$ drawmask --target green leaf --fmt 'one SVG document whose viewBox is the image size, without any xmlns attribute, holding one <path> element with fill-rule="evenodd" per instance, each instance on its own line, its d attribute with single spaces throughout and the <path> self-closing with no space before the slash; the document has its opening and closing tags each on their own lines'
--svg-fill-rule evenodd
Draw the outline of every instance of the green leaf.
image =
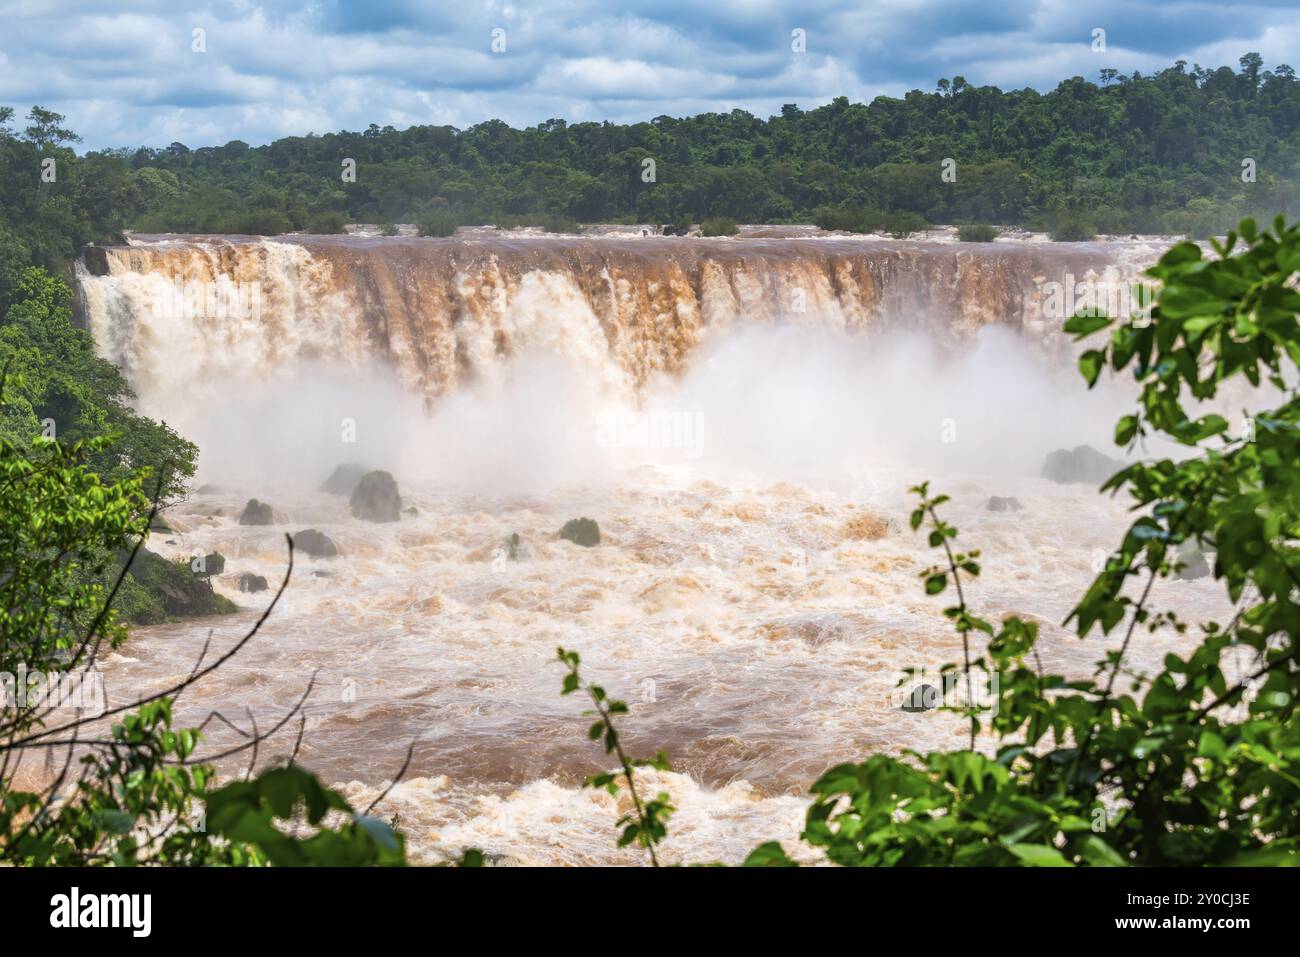
<svg viewBox="0 0 1300 957">
<path fill-rule="evenodd" d="M 1095 385 L 1104 364 L 1104 354 L 1095 350 L 1089 350 L 1081 355 L 1079 361 L 1079 367 L 1082 374 L 1089 387 Z"/>
<path fill-rule="evenodd" d="M 798 867 L 799 865 L 788 857 L 779 842 L 772 841 L 763 844 L 753 850 L 747 857 L 743 863 L 743 867 Z"/>
<path fill-rule="evenodd" d="M 1112 867 L 1125 867 L 1129 864 L 1107 843 L 1095 834 L 1089 834 L 1079 842 L 1079 854 L 1088 863 L 1093 866 Z"/>
<path fill-rule="evenodd" d="M 1011 844 L 1006 847 L 1026 866 L 1039 867 L 1069 867 L 1073 866 L 1056 848 L 1044 845 L 1026 844 Z"/>
<path fill-rule="evenodd" d="M 1139 422 L 1138 416 L 1129 414 L 1122 417 L 1116 425 L 1114 440 L 1117 445 L 1126 446 L 1132 441 L 1136 434 Z"/>
<path fill-rule="evenodd" d="M 1080 339 L 1110 325 L 1113 320 L 1107 316 L 1090 316 L 1079 314 L 1067 320 L 1063 327 L 1063 331 Z"/>
<path fill-rule="evenodd" d="M 116 809 L 106 808 L 95 811 L 95 816 L 100 826 L 110 833 L 117 834 L 127 834 L 134 827 L 135 818 L 127 812 Z"/>
</svg>

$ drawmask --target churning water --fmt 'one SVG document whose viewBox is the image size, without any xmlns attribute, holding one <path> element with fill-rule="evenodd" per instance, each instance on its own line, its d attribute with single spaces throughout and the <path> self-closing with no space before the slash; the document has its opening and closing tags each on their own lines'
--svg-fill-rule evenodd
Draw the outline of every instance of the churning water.
<svg viewBox="0 0 1300 957">
<path fill-rule="evenodd" d="M 201 446 L 199 489 L 165 516 L 173 532 L 152 537 L 150 547 L 176 558 L 219 551 L 228 561 L 213 585 L 242 606 L 239 615 L 139 629 L 105 669 L 109 699 L 124 702 L 186 675 L 210 631 L 215 655 L 245 633 L 274 592 L 240 593 L 240 575 L 284 576 L 284 533 L 316 527 L 338 543 L 340 558 L 297 558 L 292 579 L 273 616 L 243 652 L 184 698 L 179 718 L 195 724 L 215 710 L 241 728 L 273 726 L 314 679 L 300 761 L 368 804 L 415 746 L 411 770 L 380 807 L 407 832 L 415 860 L 438 861 L 471 846 L 524 863 L 641 862 L 638 852 L 614 848 L 617 801 L 580 783 L 608 763 L 586 736 L 580 700 L 561 697 L 556 645 L 581 651 L 586 674 L 632 705 L 624 736 L 634 754 L 667 749 L 675 771 L 646 776 L 678 805 L 663 859 L 737 862 L 757 843 L 777 838 L 796 851 L 808 784 L 829 765 L 878 752 L 962 746 L 964 727 L 954 715 L 899 711 L 899 673 L 960 659 L 960 643 L 916 577 L 934 558 L 907 525 L 910 485 L 927 478 L 954 498 L 945 515 L 984 556 L 984 574 L 967 595 L 986 618 L 1016 613 L 1042 623 L 1042 666 L 1083 676 L 1104 651 L 1058 627 L 1129 520 L 1126 503 L 1037 477 L 1047 452 L 1088 442 L 1103 450 L 1126 396 L 1121 383 L 1086 392 L 1044 290 L 1131 279 L 1159 250 L 1147 245 L 953 244 L 798 238 L 736 240 L 493 238 L 444 240 L 311 237 L 284 239 L 148 237 L 90 255 L 81 273 L 84 310 L 101 352 L 124 368 L 146 413 L 162 418 Z M 320 483 L 346 461 L 393 472 L 410 512 L 391 525 L 360 521 Z M 1192 619 L 1223 613 L 1211 581 L 1166 581 L 1155 592 Z M 599 521 L 602 544 L 585 549 L 557 537 L 562 524 L 582 515 Z M 1133 664 L 1152 668 L 1179 639 L 1144 635 Z M 239 526 L 238 514 L 252 496 L 273 505 L 274 526 Z M 261 757 L 289 752 L 298 728 L 292 722 Z M 991 495 L 1017 497 L 1021 512 L 988 511 Z M 240 734 L 216 721 L 209 741 L 233 745 Z"/>
</svg>

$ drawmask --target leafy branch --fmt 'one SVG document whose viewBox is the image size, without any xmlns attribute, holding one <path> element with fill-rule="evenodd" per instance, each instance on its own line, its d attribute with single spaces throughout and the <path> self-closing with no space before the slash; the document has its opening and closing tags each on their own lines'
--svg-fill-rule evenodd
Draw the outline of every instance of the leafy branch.
<svg viewBox="0 0 1300 957">
<path fill-rule="evenodd" d="M 951 579 L 958 597 L 958 605 L 944 609 L 944 615 L 952 621 L 962 640 L 963 656 L 963 672 L 966 690 L 966 712 L 970 720 L 970 750 L 974 750 L 979 727 L 978 715 L 983 709 L 975 708 L 971 680 L 972 662 L 970 648 L 970 632 L 977 631 L 992 636 L 995 631 L 990 623 L 969 613 L 961 578 L 963 572 L 973 578 L 978 577 L 980 570 L 978 550 L 954 553 L 950 543 L 957 537 L 957 529 L 939 517 L 936 508 L 950 501 L 947 495 L 929 496 L 929 482 L 923 482 L 909 490 L 920 497 L 920 503 L 910 514 L 910 527 L 916 531 L 928 516 L 932 526 L 927 540 L 931 548 L 943 548 L 947 566 L 932 566 L 921 573 L 927 595 L 936 595 L 944 591 Z"/>
<path fill-rule="evenodd" d="M 583 714 L 597 719 L 588 728 L 588 738 L 593 741 L 602 740 L 605 753 L 616 756 L 633 805 L 632 813 L 621 816 L 615 826 L 623 829 L 618 840 L 618 847 L 625 847 L 635 842 L 647 850 L 652 866 L 660 866 L 655 847 L 667 836 L 666 821 L 676 809 L 670 804 L 667 792 L 660 792 L 654 799 L 643 799 L 636 788 L 635 768 L 650 768 L 663 771 L 671 770 L 666 753 L 660 750 L 652 759 L 631 759 L 625 751 L 614 723 L 614 716 L 628 714 L 628 705 L 623 701 L 610 698 L 602 687 L 584 680 L 580 671 L 581 660 L 579 654 L 559 647 L 556 658 L 568 669 L 562 684 L 562 694 L 567 695 L 580 691 L 588 696 L 594 706 Z M 619 772 L 604 772 L 587 777 L 586 787 L 602 788 L 615 797 L 620 793 Z"/>
</svg>

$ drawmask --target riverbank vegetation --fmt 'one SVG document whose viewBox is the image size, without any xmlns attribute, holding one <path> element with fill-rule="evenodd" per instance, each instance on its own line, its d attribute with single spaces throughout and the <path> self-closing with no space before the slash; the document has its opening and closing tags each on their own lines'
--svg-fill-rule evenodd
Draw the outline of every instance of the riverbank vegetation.
<svg viewBox="0 0 1300 957">
<path fill-rule="evenodd" d="M 230 650 L 195 664 L 187 677 L 131 705 L 109 707 L 97 664 L 127 637 L 117 610 L 125 566 L 133 567 L 156 511 L 140 474 L 106 480 L 91 465 L 110 454 L 111 439 L 104 436 L 77 440 L 25 435 L 16 440 L 0 434 L 0 680 L 0 733 L 0 865 L 100 865 L 395 864 L 404 861 L 403 841 L 386 824 L 357 811 L 290 760 L 257 770 L 258 745 L 298 715 L 301 701 L 273 729 L 254 729 L 225 755 L 251 754 L 247 774 L 218 787 L 212 767 L 196 753 L 202 737 L 195 729 L 172 729 L 172 708 L 184 691 L 217 669 L 255 635 L 266 615 Z M 17 376 L 0 373 L 0 408 L 7 408 Z"/>
</svg>

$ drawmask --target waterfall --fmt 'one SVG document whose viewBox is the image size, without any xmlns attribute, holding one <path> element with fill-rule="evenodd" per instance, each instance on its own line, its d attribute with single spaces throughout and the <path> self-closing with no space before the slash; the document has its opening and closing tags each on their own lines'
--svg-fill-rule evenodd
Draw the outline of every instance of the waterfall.
<svg viewBox="0 0 1300 957">
<path fill-rule="evenodd" d="M 1059 325 L 1067 317 L 1059 291 L 1094 283 L 1121 290 L 1155 254 L 1145 245 L 1006 242 L 986 244 L 803 238 L 732 240 L 497 236 L 463 239 L 332 237 L 137 237 L 128 245 L 92 249 L 78 267 L 86 318 L 101 353 L 122 367 L 148 409 L 163 411 L 202 393 L 206 383 L 247 376 L 258 380 L 303 360 L 359 367 L 381 364 L 407 392 L 430 400 L 499 374 L 504 360 L 531 351 L 561 356 L 605 389 L 632 395 L 659 373 L 680 374 L 704 339 L 746 323 L 797 323 L 855 334 L 901 328 L 923 330 L 942 342 L 959 343 L 987 325 L 1005 325 L 1053 350 L 1061 348 Z"/>
</svg>

